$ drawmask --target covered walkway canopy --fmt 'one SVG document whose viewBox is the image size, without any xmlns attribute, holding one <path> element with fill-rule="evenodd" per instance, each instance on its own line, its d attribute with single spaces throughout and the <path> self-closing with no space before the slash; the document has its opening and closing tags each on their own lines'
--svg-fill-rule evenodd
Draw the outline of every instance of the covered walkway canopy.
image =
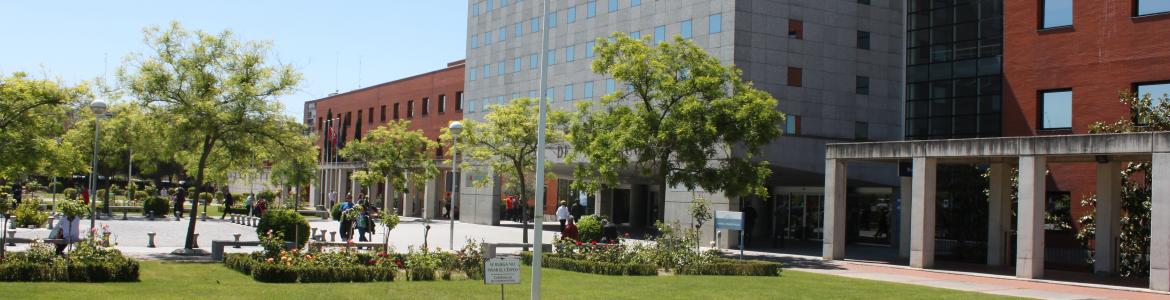
<svg viewBox="0 0 1170 300">
<path fill-rule="evenodd" d="M 1170 132 L 1144 133 L 1047 136 L 829 144 L 826 150 L 824 240 L 823 255 L 826 260 L 844 259 L 846 228 L 846 170 L 849 161 L 865 161 L 912 162 L 911 178 L 903 178 L 903 199 L 909 199 L 909 205 L 904 205 L 901 219 L 899 249 L 904 256 L 909 256 L 910 266 L 916 268 L 932 268 L 934 259 L 936 166 L 940 163 L 991 165 L 988 234 L 988 265 L 1004 265 L 1008 251 L 998 251 L 1004 247 L 1005 232 L 1010 230 L 1011 211 L 1009 165 L 1018 165 L 1018 192 L 1016 258 L 1016 276 L 1023 278 L 1041 278 L 1044 270 L 1044 223 L 1047 162 L 1097 162 L 1097 189 L 1095 272 L 1116 273 L 1118 258 L 1116 244 L 1119 236 L 1121 213 L 1120 161 L 1151 161 L 1153 173 L 1170 172 Z M 1152 187 L 1150 263 L 1150 289 L 1170 292 L 1170 176 L 1153 176 Z"/>
</svg>

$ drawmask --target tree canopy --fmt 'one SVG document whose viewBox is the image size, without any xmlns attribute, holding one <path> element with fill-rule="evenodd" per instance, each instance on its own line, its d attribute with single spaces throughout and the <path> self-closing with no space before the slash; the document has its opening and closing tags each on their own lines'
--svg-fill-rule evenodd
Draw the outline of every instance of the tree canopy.
<svg viewBox="0 0 1170 300">
<path fill-rule="evenodd" d="M 402 120 L 397 120 L 385 124 L 366 133 L 362 139 L 350 142 L 339 152 L 342 157 L 364 161 L 369 171 L 359 176 L 364 182 L 364 186 L 379 177 L 387 179 L 392 187 L 399 191 L 405 191 L 408 183 L 417 184 L 424 182 L 438 174 L 438 169 L 434 161 L 434 154 L 438 146 L 436 142 L 429 139 L 419 130 L 410 130 L 410 121 Z"/>
<path fill-rule="evenodd" d="M 282 115 L 278 97 L 291 94 L 302 76 L 289 65 L 267 63 L 271 46 L 269 42 L 241 41 L 229 31 L 213 34 L 201 31 L 188 31 L 174 21 L 167 27 L 152 27 L 145 30 L 144 41 L 152 51 L 148 54 L 131 56 L 127 65 L 119 70 L 119 77 L 132 98 L 137 99 L 151 118 L 166 124 L 156 142 L 165 144 L 167 150 L 194 178 L 197 193 L 202 191 L 206 176 L 226 178 L 226 173 L 243 162 L 250 162 L 259 152 L 293 148 L 303 144 L 295 142 L 305 129 L 292 118 Z M 185 248 L 192 249 L 198 202 L 193 202 Z"/>
<path fill-rule="evenodd" d="M 516 190 L 521 200 L 527 200 L 532 193 L 530 188 L 535 180 L 538 116 L 537 99 L 520 98 L 503 105 L 492 105 L 484 121 L 464 120 L 456 150 L 465 158 L 460 167 L 467 172 L 483 172 L 490 169 L 505 178 L 503 185 L 506 190 Z M 549 110 L 546 129 L 546 144 L 562 143 L 565 139 L 569 113 L 557 110 Z M 472 182 L 476 186 L 483 187 L 494 182 L 492 177 L 485 176 Z M 441 138 L 444 144 L 452 145 L 453 137 L 447 128 L 443 128 Z"/>
<path fill-rule="evenodd" d="M 69 173 L 86 169 L 84 162 L 71 151 L 74 145 L 66 140 L 57 145 L 57 138 L 61 137 L 70 125 L 70 114 L 76 113 L 80 103 L 92 98 L 88 85 L 84 83 L 72 87 L 66 86 L 55 81 L 29 78 L 26 73 L 17 72 L 7 76 L 0 75 L 0 140 L 3 145 L 0 149 L 0 179 L 11 179 L 34 173 Z"/>
<path fill-rule="evenodd" d="M 577 164 L 574 173 L 578 179 L 574 186 L 593 191 L 601 184 L 615 184 L 624 171 L 651 178 L 665 191 L 668 186 L 680 185 L 690 189 L 700 187 L 709 191 L 722 191 L 732 196 L 765 194 L 764 180 L 771 174 L 768 162 L 755 159 L 761 148 L 780 136 L 784 115 L 777 110 L 778 100 L 741 78 L 741 71 L 733 66 L 726 66 L 691 41 L 679 37 L 653 46 L 649 39 L 633 39 L 623 33 L 615 33 L 610 40 L 598 39 L 596 48 L 597 56 L 592 65 L 593 72 L 610 77 L 627 86 L 602 97 L 600 103 L 583 102 L 578 105 L 579 117 L 573 123 L 569 137 L 572 147 L 570 156 L 574 161 L 583 158 L 587 163 Z"/>
</svg>

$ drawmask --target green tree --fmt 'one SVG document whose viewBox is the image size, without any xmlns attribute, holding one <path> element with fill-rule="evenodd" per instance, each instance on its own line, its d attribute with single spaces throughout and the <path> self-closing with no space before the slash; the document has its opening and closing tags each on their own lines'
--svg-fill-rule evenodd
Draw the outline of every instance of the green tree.
<svg viewBox="0 0 1170 300">
<path fill-rule="evenodd" d="M 725 66 L 691 41 L 677 37 L 673 41 L 651 46 L 649 39 L 635 40 L 622 33 L 614 33 L 612 40 L 598 39 L 596 48 L 597 56 L 592 65 L 594 72 L 611 77 L 627 86 L 601 98 L 600 105 L 582 101 L 578 106 L 580 117 L 573 123 L 569 138 L 572 146 L 570 159 L 584 158 L 589 163 L 576 165 L 574 173 L 578 179 L 573 186 L 587 190 L 596 190 L 603 184 L 616 184 L 621 173 L 631 171 L 647 177 L 664 191 L 670 186 L 682 185 L 689 189 L 700 187 L 709 191 L 722 191 L 730 196 L 765 195 L 764 181 L 771 173 L 768 163 L 754 158 L 761 148 L 780 136 L 784 115 L 777 110 L 777 100 L 741 78 L 741 71 L 732 66 Z M 666 193 L 659 193 L 660 202 Z"/>
<path fill-rule="evenodd" d="M 83 170 L 85 164 L 79 164 L 81 158 L 72 155 L 72 143 L 57 143 L 57 138 L 63 134 L 70 124 L 69 114 L 75 112 L 82 100 L 92 98 L 87 84 L 83 83 L 70 88 L 54 81 L 33 79 L 23 72 L 16 72 L 9 76 L 0 76 L 0 140 L 3 144 L 0 148 L 0 178 L 11 179 L 18 178 L 31 173 L 70 173 Z M 60 165 L 53 164 L 60 161 Z"/>
<path fill-rule="evenodd" d="M 316 177 L 316 173 L 318 170 L 316 147 L 312 144 L 312 138 L 308 136 L 300 136 L 289 142 L 289 146 L 269 160 L 273 162 L 270 175 L 273 184 L 279 186 L 292 186 L 297 188 L 298 194 L 294 202 L 295 207 L 300 208 L 300 198 L 308 194 L 302 189 L 313 183 Z"/>
<path fill-rule="evenodd" d="M 372 185 L 374 180 L 387 180 L 396 191 L 403 191 L 404 195 L 408 185 L 416 186 L 439 174 L 433 156 L 439 144 L 427 138 L 421 130 L 410 130 L 410 121 L 400 120 L 387 123 L 366 133 L 361 140 L 356 140 L 349 143 L 339 153 L 342 157 L 364 161 L 368 172 L 358 177 Z"/>
<path fill-rule="evenodd" d="M 289 148 L 289 143 L 302 134 L 303 127 L 294 120 L 281 114 L 282 109 L 276 98 L 291 93 L 302 76 L 289 65 L 269 65 L 266 61 L 271 46 L 269 42 L 239 41 L 229 30 L 216 34 L 185 30 L 175 21 L 168 28 L 153 27 L 146 30 L 144 40 L 153 52 L 148 55 L 137 55 L 119 71 L 119 76 L 133 98 L 138 99 L 152 118 L 167 125 L 155 142 L 165 143 L 167 149 L 189 174 L 194 172 L 195 196 L 204 191 L 205 175 L 223 179 L 228 171 L 241 162 L 247 162 L 263 149 Z M 192 249 L 199 202 L 193 201 L 186 238 L 185 249 Z"/>
<path fill-rule="evenodd" d="M 505 190 L 516 190 L 521 203 L 526 204 L 533 194 L 532 186 L 540 183 L 535 174 L 536 165 L 538 116 L 537 99 L 521 98 L 504 105 L 492 105 L 484 121 L 464 120 L 456 149 L 464 158 L 461 169 L 468 172 L 480 172 L 493 171 L 504 178 L 502 184 Z M 546 126 L 546 143 L 550 145 L 564 143 L 570 114 L 559 110 L 549 110 Z M 494 179 L 488 176 L 483 176 L 471 183 L 481 188 L 492 184 Z M 449 145 L 454 141 L 448 128 L 443 128 L 441 138 L 444 144 Z M 547 172 L 539 178 L 546 178 L 552 172 Z"/>
<path fill-rule="evenodd" d="M 1150 269 L 1149 252 L 1151 232 L 1150 232 L 1152 184 L 1152 164 L 1146 160 L 1138 162 L 1128 162 L 1123 170 L 1119 170 L 1122 188 L 1120 196 L 1122 214 L 1118 249 L 1120 275 L 1124 277 L 1148 277 Z M 1130 108 L 1130 116 L 1111 122 L 1097 122 L 1090 125 L 1089 132 L 1093 134 L 1166 131 L 1170 129 L 1170 95 L 1140 95 L 1127 91 L 1122 91 L 1119 96 L 1121 102 Z M 1086 248 L 1095 238 L 1096 195 L 1090 195 L 1082 199 L 1082 205 L 1095 207 L 1078 220 L 1081 224 L 1077 237 Z"/>
</svg>

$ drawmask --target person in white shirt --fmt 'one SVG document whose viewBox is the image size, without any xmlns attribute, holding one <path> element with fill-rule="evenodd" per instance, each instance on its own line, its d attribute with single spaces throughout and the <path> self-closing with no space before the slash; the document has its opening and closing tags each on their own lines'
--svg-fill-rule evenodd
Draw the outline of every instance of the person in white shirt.
<svg viewBox="0 0 1170 300">
<path fill-rule="evenodd" d="M 67 246 L 80 240 L 80 228 L 81 218 L 77 216 L 70 217 L 66 217 L 60 214 L 57 219 L 57 225 L 50 237 L 53 239 L 64 239 L 69 244 L 57 244 L 56 246 L 58 254 L 63 253 Z"/>
<path fill-rule="evenodd" d="M 567 202 L 562 200 L 556 212 L 557 218 L 560 224 L 560 231 L 563 232 L 565 228 L 567 220 L 570 216 L 569 209 L 567 205 Z"/>
</svg>

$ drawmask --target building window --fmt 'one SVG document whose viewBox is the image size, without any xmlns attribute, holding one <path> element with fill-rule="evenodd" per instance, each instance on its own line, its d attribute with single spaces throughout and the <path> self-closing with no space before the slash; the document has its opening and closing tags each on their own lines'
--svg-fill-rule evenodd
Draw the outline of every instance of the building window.
<svg viewBox="0 0 1170 300">
<path fill-rule="evenodd" d="M 711 34 L 718 33 L 722 31 L 722 17 L 721 13 L 717 13 L 709 16 L 709 33 Z"/>
<path fill-rule="evenodd" d="M 478 16 L 480 13 L 480 8 L 479 3 L 476 3 L 472 5 L 472 15 L 474 16 Z"/>
<path fill-rule="evenodd" d="M 595 41 L 590 41 L 585 43 L 586 47 L 585 45 L 586 56 L 587 58 L 591 58 L 595 56 L 594 55 Z"/>
<path fill-rule="evenodd" d="M 591 1 L 586 4 L 587 8 L 587 18 L 592 18 L 596 16 L 596 1 Z"/>
<path fill-rule="evenodd" d="M 530 32 L 534 33 L 539 31 L 540 29 L 539 22 L 539 18 L 535 17 L 534 17 L 530 19 Z"/>
<path fill-rule="evenodd" d="M 575 99 L 574 96 L 574 88 L 573 84 L 569 84 L 565 86 L 564 95 L 564 100 L 566 101 L 570 101 Z"/>
<path fill-rule="evenodd" d="M 492 64 L 485 64 L 482 69 L 481 71 L 482 79 L 486 79 L 490 78 L 492 72 L 491 65 Z"/>
<path fill-rule="evenodd" d="M 569 24 L 574 23 L 576 19 L 576 6 L 572 6 L 567 9 L 566 14 L 566 23 Z"/>
<path fill-rule="evenodd" d="M 557 13 L 555 12 L 550 12 L 547 18 L 548 23 L 547 24 L 548 28 L 556 28 L 557 26 Z"/>
<path fill-rule="evenodd" d="M 424 97 L 422 100 L 422 116 L 426 116 L 429 115 L 430 102 L 429 98 Z"/>
<path fill-rule="evenodd" d="M 496 103 L 496 104 L 500 105 L 504 105 L 505 103 L 505 96 L 500 95 L 502 96 L 497 96 Z"/>
<path fill-rule="evenodd" d="M 498 28 L 498 32 L 497 34 L 498 38 L 498 42 L 502 42 L 506 41 L 506 37 L 507 35 L 506 30 L 506 26 L 505 26 Z"/>
<path fill-rule="evenodd" d="M 856 82 L 855 93 L 862 95 L 869 95 L 869 88 L 870 84 L 869 82 L 869 78 L 865 76 L 856 76 Z"/>
<path fill-rule="evenodd" d="M 593 81 L 589 81 L 584 83 L 583 94 L 584 92 L 584 99 L 592 99 L 593 97 L 593 91 L 594 83 Z"/>
<path fill-rule="evenodd" d="M 500 76 L 504 75 L 506 72 L 506 68 L 507 66 L 504 60 L 501 60 L 497 65 L 497 75 Z"/>
<path fill-rule="evenodd" d="M 477 35 L 470 37 L 470 44 L 472 49 L 474 49 L 478 48 L 478 35 Z"/>
<path fill-rule="evenodd" d="M 864 31 L 857 31 L 857 39 L 856 43 L 857 48 L 866 50 L 870 49 L 870 32 Z"/>
<path fill-rule="evenodd" d="M 490 12 L 493 8 L 493 0 L 487 0 L 486 3 L 486 11 Z"/>
<path fill-rule="evenodd" d="M 407 103 L 406 111 L 407 109 L 406 116 L 408 119 L 413 118 L 414 114 L 414 102 L 415 101 L 411 100 Z"/>
<path fill-rule="evenodd" d="M 789 38 L 799 39 L 803 39 L 803 22 L 800 20 L 789 20 L 788 25 L 788 34 Z"/>
<path fill-rule="evenodd" d="M 1040 0 L 1040 20 L 1040 29 L 1047 29 L 1073 26 L 1073 0 Z"/>
<path fill-rule="evenodd" d="M 631 38 L 636 40 L 641 39 L 641 35 L 640 31 L 632 31 L 628 34 Z"/>
<path fill-rule="evenodd" d="M 692 38 L 692 22 L 690 19 L 686 20 L 685 20 L 680 23 L 680 34 L 683 38 L 688 39 Z"/>
<path fill-rule="evenodd" d="M 1071 205 L 1071 193 L 1066 191 L 1051 191 L 1046 193 L 1046 213 L 1051 217 L 1046 219 L 1046 225 L 1053 225 L 1049 228 L 1059 228 L 1057 224 L 1072 224 Z M 1059 219 L 1059 223 L 1055 222 Z"/>
<path fill-rule="evenodd" d="M 565 51 L 566 61 L 569 62 L 575 61 L 575 45 L 573 46 L 569 46 L 565 48 Z"/>
<path fill-rule="evenodd" d="M 1170 1 L 1160 0 L 1135 0 L 1135 16 L 1142 16 L 1160 14 L 1170 13 Z"/>
<path fill-rule="evenodd" d="M 367 123 L 372 124 L 374 121 L 374 108 L 369 106 L 367 116 L 368 120 Z"/>
<path fill-rule="evenodd" d="M 788 86 L 798 87 L 802 87 L 802 69 L 794 67 L 788 67 L 787 76 L 787 82 Z"/>
<path fill-rule="evenodd" d="M 380 106 L 380 122 L 386 122 L 386 107 L 387 106 L 384 105 Z"/>
<path fill-rule="evenodd" d="M 514 24 L 514 28 L 513 33 L 514 38 L 518 38 L 522 36 L 523 34 L 523 29 L 522 22 L 518 22 Z"/>
<path fill-rule="evenodd" d="M 521 58 L 518 57 L 513 59 L 513 73 L 516 73 L 521 71 L 522 69 L 522 63 Z"/>
<path fill-rule="evenodd" d="M 535 69 L 538 67 L 539 61 L 538 55 L 534 53 L 529 55 L 529 68 L 530 70 Z"/>
<path fill-rule="evenodd" d="M 659 26 L 655 28 L 654 33 L 654 39 L 655 43 L 660 43 L 665 41 L 666 37 L 666 27 L 664 26 Z"/>
<path fill-rule="evenodd" d="M 1040 100 L 1041 124 L 1040 129 L 1070 129 L 1072 126 L 1072 111 L 1073 93 L 1071 89 L 1056 90 L 1042 91 L 1039 94 L 1041 101 Z"/>
<path fill-rule="evenodd" d="M 631 0 L 631 7 L 633 7 L 640 6 L 641 2 L 641 0 Z"/>
<path fill-rule="evenodd" d="M 801 134 L 800 131 L 801 128 L 800 123 L 800 116 L 796 115 L 790 115 L 792 114 L 786 116 L 785 121 L 785 126 L 784 133 L 788 135 L 792 135 L 796 136 Z"/>
<path fill-rule="evenodd" d="M 554 50 L 550 50 L 546 52 L 547 65 L 552 65 L 556 64 L 556 51 Z"/>
<path fill-rule="evenodd" d="M 439 95 L 438 112 L 441 113 L 445 113 L 447 100 L 445 95 Z"/>
<path fill-rule="evenodd" d="M 400 103 L 394 103 L 393 108 L 393 118 L 394 120 L 398 120 L 400 119 L 399 115 L 400 116 L 399 112 L 400 110 Z"/>
<path fill-rule="evenodd" d="M 613 79 L 607 79 L 606 82 L 606 94 L 610 94 L 615 92 L 616 88 L 615 80 Z"/>
<path fill-rule="evenodd" d="M 855 122 L 855 132 L 854 139 L 860 141 L 869 140 L 869 130 L 867 122 Z"/>
<path fill-rule="evenodd" d="M 456 92 L 456 100 L 455 107 L 456 111 L 462 111 L 463 109 L 464 96 L 462 91 L 458 92 Z"/>
<path fill-rule="evenodd" d="M 470 113 L 476 113 L 476 109 L 477 101 L 473 99 L 468 103 L 468 110 L 466 110 Z"/>
<path fill-rule="evenodd" d="M 551 87 L 547 88 L 546 93 L 544 96 L 547 100 L 547 101 L 551 103 L 551 102 L 555 101 L 555 87 Z"/>
<path fill-rule="evenodd" d="M 608 12 L 612 13 L 617 11 L 618 9 L 618 0 L 609 0 L 608 5 Z"/>
<path fill-rule="evenodd" d="M 483 33 L 483 45 L 486 46 L 492 43 L 492 33 L 489 29 L 489 31 Z"/>
<path fill-rule="evenodd" d="M 1157 107 L 1163 104 L 1163 102 L 1170 100 L 1170 82 L 1158 82 L 1154 83 L 1142 83 L 1136 84 L 1134 89 L 1138 98 L 1148 97 L 1150 100 L 1150 105 L 1153 107 Z M 1135 122 L 1140 125 L 1145 125 L 1151 123 L 1148 118 L 1140 118 Z"/>
<path fill-rule="evenodd" d="M 477 73 L 477 69 L 473 67 L 468 68 L 469 71 L 468 74 L 469 81 L 474 81 L 476 80 L 478 75 Z"/>
</svg>

